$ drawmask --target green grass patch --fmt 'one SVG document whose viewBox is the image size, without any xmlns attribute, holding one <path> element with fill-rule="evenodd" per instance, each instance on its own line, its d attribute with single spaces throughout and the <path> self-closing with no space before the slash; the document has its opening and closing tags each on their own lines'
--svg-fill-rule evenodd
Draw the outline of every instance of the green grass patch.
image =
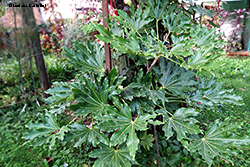
<svg viewBox="0 0 250 167">
<path fill-rule="evenodd" d="M 241 135 L 246 135 L 250 136 L 250 79 L 250 57 L 223 57 L 213 62 L 212 67 L 210 71 L 216 76 L 217 80 L 223 82 L 226 89 L 233 89 L 233 93 L 242 97 L 243 99 L 244 105 L 238 106 L 232 106 L 222 111 L 224 112 L 209 117 L 211 120 L 216 117 L 222 119 L 223 119 L 229 116 L 231 117 L 231 121 L 241 125 L 243 129 L 239 129 L 238 133 Z M 235 148 L 235 150 L 239 156 L 237 157 L 231 157 L 235 164 L 235 166 L 249 166 L 250 156 L 249 147 L 245 147 L 243 148 Z M 206 74 L 202 73 L 202 75 L 208 77 L 207 72 Z M 241 159 L 244 158 L 245 160 Z"/>
<path fill-rule="evenodd" d="M 237 57 L 233 58 L 229 57 L 223 57 L 214 62 L 212 71 L 211 72 L 215 74 L 218 81 L 224 82 L 224 86 L 230 89 L 234 89 L 234 93 L 241 96 L 244 100 L 245 105 L 241 106 L 237 106 L 237 111 L 239 111 L 235 114 L 245 113 L 246 111 L 250 111 L 249 105 L 250 107 L 250 57 Z M 250 116 L 248 113 L 248 118 L 250 118 Z M 241 111 L 240 113 L 238 112 Z"/>
</svg>

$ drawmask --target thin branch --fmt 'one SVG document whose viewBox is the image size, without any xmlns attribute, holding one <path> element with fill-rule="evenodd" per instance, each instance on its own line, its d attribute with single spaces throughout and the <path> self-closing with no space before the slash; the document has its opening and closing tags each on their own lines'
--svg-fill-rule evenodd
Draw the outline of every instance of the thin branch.
<svg viewBox="0 0 250 167">
<path fill-rule="evenodd" d="M 156 57 L 150 67 L 148 68 L 147 73 L 150 72 L 153 67 L 156 63 L 160 57 Z"/>
<path fill-rule="evenodd" d="M 167 110 L 163 107 L 155 103 L 155 105 L 159 107 L 165 111 L 172 117 L 173 117 L 173 114 Z"/>
</svg>

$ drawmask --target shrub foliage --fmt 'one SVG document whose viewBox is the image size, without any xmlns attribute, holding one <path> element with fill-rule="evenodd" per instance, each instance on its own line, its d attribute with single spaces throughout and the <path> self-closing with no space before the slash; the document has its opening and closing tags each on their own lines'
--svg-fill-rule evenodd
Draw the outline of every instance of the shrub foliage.
<svg viewBox="0 0 250 167">
<path fill-rule="evenodd" d="M 104 42 L 110 43 L 113 58 L 120 56 L 125 56 L 130 65 L 123 69 L 119 69 L 115 64 L 112 70 L 108 74 L 104 69 L 104 53 L 99 43 L 89 42 L 85 44 L 75 43 L 75 49 L 65 48 L 65 54 L 73 65 L 82 72 L 73 82 L 57 82 L 54 87 L 46 92 L 52 95 L 46 99 L 46 103 L 51 105 L 51 110 L 47 111 L 43 119 L 26 125 L 30 130 L 24 137 L 39 145 L 46 143 L 53 147 L 57 141 L 64 141 L 73 142 L 76 148 L 88 144 L 92 145 L 92 151 L 87 155 L 95 160 L 94 167 L 115 166 L 129 166 L 139 164 L 138 159 L 143 150 L 156 151 L 151 147 L 156 147 L 159 159 L 155 163 L 164 162 L 164 153 L 159 153 L 158 138 L 167 148 L 168 144 L 161 141 L 174 141 L 181 144 L 186 153 L 195 157 L 197 154 L 211 166 L 216 155 L 225 160 L 224 153 L 232 153 L 228 148 L 233 145 L 237 146 L 250 143 L 250 139 L 246 136 L 237 136 L 234 131 L 240 129 L 239 125 L 230 124 L 227 119 L 223 121 L 205 122 L 198 117 L 206 112 L 216 112 L 217 107 L 233 104 L 240 104 L 241 98 L 224 89 L 214 78 L 208 80 L 196 77 L 198 71 L 209 69 L 212 61 L 223 54 L 222 45 L 223 41 L 219 39 L 215 29 L 203 27 L 194 21 L 191 16 L 192 11 L 199 11 L 196 7 L 191 7 L 187 9 L 179 7 L 177 2 L 148 0 L 149 2 L 140 4 L 139 8 L 135 11 L 132 6 L 130 15 L 118 9 L 119 16 L 107 19 L 110 31 L 101 25 L 96 23 L 95 28 L 101 33 L 95 37 Z M 63 112 L 72 112 L 75 118 L 66 124 L 60 124 L 57 116 Z M 182 160 L 177 156 L 166 162 L 171 165 L 177 165 Z M 171 48 L 165 46 L 166 39 L 170 42 Z"/>
</svg>

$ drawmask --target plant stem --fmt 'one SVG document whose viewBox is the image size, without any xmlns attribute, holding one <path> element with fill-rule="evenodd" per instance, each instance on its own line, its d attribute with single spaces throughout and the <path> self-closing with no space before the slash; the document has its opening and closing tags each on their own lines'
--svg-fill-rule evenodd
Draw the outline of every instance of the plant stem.
<svg viewBox="0 0 250 167">
<path fill-rule="evenodd" d="M 155 140 L 156 148 L 158 159 L 158 166 L 161 167 L 160 160 L 160 155 L 158 141 L 157 134 L 156 125 L 153 125 L 154 129 L 154 134 Z"/>
<path fill-rule="evenodd" d="M 150 72 L 149 67 L 148 60 L 147 58 L 146 62 L 147 74 L 148 72 L 149 70 Z"/>
<path fill-rule="evenodd" d="M 174 96 L 174 98 L 178 98 L 178 96 L 174 95 L 174 94 L 167 92 L 164 93 L 171 96 Z M 173 97 L 169 97 L 167 98 L 171 98 Z M 162 87 L 162 89 L 163 89 L 163 88 Z M 179 98 L 180 98 L 181 97 L 179 97 Z"/>
<path fill-rule="evenodd" d="M 169 60 L 176 64 L 178 64 L 180 67 L 181 65 L 179 62 L 175 61 L 174 60 L 169 58 L 169 57 L 163 55 L 159 55 L 163 57 L 164 57 Z"/>
<path fill-rule="evenodd" d="M 159 39 L 159 29 L 158 24 L 159 20 L 157 18 L 156 22 L 156 26 L 157 36 L 158 41 Z"/>
<path fill-rule="evenodd" d="M 176 102 L 182 103 L 186 103 L 187 105 L 187 102 L 186 101 L 176 100 L 170 100 L 167 102 L 171 103 Z"/>
<path fill-rule="evenodd" d="M 172 117 L 173 117 L 173 114 L 161 106 L 157 104 L 154 104 L 159 107 L 165 111 Z"/>
<path fill-rule="evenodd" d="M 66 125 L 69 125 L 75 121 L 78 117 L 77 115 L 73 120 L 72 120 Z"/>
<path fill-rule="evenodd" d="M 150 67 L 148 69 L 148 63 L 147 66 L 147 73 L 150 72 L 153 67 L 156 63 L 160 57 L 156 57 Z M 147 60 L 147 62 L 148 62 L 148 61 Z"/>
<path fill-rule="evenodd" d="M 171 32 L 172 31 L 169 31 L 165 39 L 166 40 L 167 40 Z"/>
<path fill-rule="evenodd" d="M 142 36 L 138 31 L 137 29 L 136 33 L 140 36 L 138 37 L 144 38 Z"/>
</svg>

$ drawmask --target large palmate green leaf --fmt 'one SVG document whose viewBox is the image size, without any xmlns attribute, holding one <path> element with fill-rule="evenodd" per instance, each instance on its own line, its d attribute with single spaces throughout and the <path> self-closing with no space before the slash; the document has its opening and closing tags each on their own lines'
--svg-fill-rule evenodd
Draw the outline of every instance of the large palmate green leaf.
<svg viewBox="0 0 250 167">
<path fill-rule="evenodd" d="M 223 51 L 220 46 L 220 45 L 224 43 L 220 38 L 217 38 L 222 34 L 218 33 L 214 33 L 216 32 L 216 28 L 214 28 L 208 29 L 207 27 L 195 26 L 195 28 L 190 29 L 190 36 L 189 41 L 191 42 L 195 42 L 197 47 L 209 46 L 214 45 L 214 48 L 212 49 L 216 50 L 218 46 L 221 49 L 218 51 L 222 52 Z"/>
<path fill-rule="evenodd" d="M 149 15 L 150 9 L 148 8 L 144 10 L 142 10 L 141 4 L 138 9 L 135 12 L 133 7 L 132 5 L 131 18 L 125 11 L 121 10 L 118 10 L 118 15 L 120 15 L 115 18 L 119 21 L 120 21 L 120 23 L 125 25 L 127 27 L 132 30 L 137 31 L 148 25 L 154 19 L 152 19 L 148 17 Z"/>
<path fill-rule="evenodd" d="M 203 8 L 202 5 L 193 5 L 189 8 L 191 8 L 197 12 L 201 15 L 205 16 L 206 15 L 210 17 L 212 17 L 214 13 L 213 12 L 213 11 L 206 9 Z"/>
<path fill-rule="evenodd" d="M 183 63 L 183 67 L 184 66 L 188 68 L 195 69 L 209 68 L 209 65 L 217 58 L 225 54 L 221 46 L 222 46 L 224 42 L 218 37 L 222 34 L 217 33 L 215 28 L 208 29 L 205 27 L 196 26 L 195 28 L 191 29 L 189 36 L 188 42 L 196 44 L 191 48 L 192 52 L 189 56 L 188 61 Z"/>
<path fill-rule="evenodd" d="M 111 35 L 112 32 L 109 32 L 103 25 L 99 24 L 95 24 L 96 29 L 99 31 L 100 35 L 96 35 L 97 38 L 102 41 L 106 43 L 108 43 L 112 41 L 113 41 L 113 39 Z"/>
<path fill-rule="evenodd" d="M 143 11 L 141 6 L 135 11 L 132 5 L 131 10 L 131 16 L 130 16 L 125 12 L 121 10 L 117 10 L 119 15 L 112 20 L 108 20 L 109 26 L 111 28 L 119 31 L 111 32 L 107 31 L 107 29 L 103 26 L 99 24 L 96 24 L 96 28 L 100 33 L 100 35 L 96 35 L 97 38 L 102 41 L 111 44 L 111 47 L 122 52 L 123 53 L 128 53 L 134 55 L 144 55 L 141 49 L 140 43 L 141 45 L 140 37 L 137 35 L 138 31 L 143 30 L 143 28 L 149 24 L 153 19 L 152 20 L 149 16 L 150 9 L 144 10 Z M 118 20 L 121 25 L 120 27 L 118 24 L 114 24 L 114 22 L 118 22 Z M 125 36 L 123 35 L 121 36 L 120 32 L 122 32 L 124 31 Z M 121 27 L 125 29 L 122 30 Z"/>
<path fill-rule="evenodd" d="M 214 46 L 212 44 L 210 47 L 206 47 L 208 46 L 202 48 L 197 51 L 195 51 L 193 55 L 188 59 L 188 65 L 190 68 L 197 69 L 200 67 L 202 67 L 216 58 L 219 55 L 215 55 L 211 52 Z"/>
<path fill-rule="evenodd" d="M 189 40 L 182 40 L 180 41 L 175 41 L 177 42 L 173 44 L 173 46 L 170 51 L 172 52 L 170 54 L 177 56 L 177 55 L 181 56 L 180 59 L 182 60 L 184 55 L 184 57 L 186 57 L 190 56 L 193 53 L 190 48 L 192 48 L 194 45 L 194 43 L 188 41 Z M 174 35 L 171 36 L 174 37 Z M 187 44 L 187 41 L 189 42 Z"/>
<path fill-rule="evenodd" d="M 143 84 L 139 83 L 133 83 L 135 82 L 132 83 L 127 86 L 122 90 L 121 94 L 124 99 L 132 100 L 133 98 L 142 96 L 142 92 L 140 90 L 143 86 Z"/>
<path fill-rule="evenodd" d="M 89 154 L 90 157 L 94 158 L 98 158 L 95 162 L 93 166 L 94 167 L 131 167 L 131 164 L 132 160 L 129 155 L 128 151 L 124 148 L 118 149 L 111 148 L 104 145 L 102 148 L 98 149 L 96 149 Z"/>
<path fill-rule="evenodd" d="M 124 53 L 127 53 L 135 55 L 140 55 L 141 53 L 140 43 L 140 39 L 136 34 L 139 30 L 143 29 L 146 26 L 153 20 L 149 16 L 149 9 L 143 11 L 141 6 L 135 11 L 132 5 L 131 10 L 131 16 L 129 16 L 126 12 L 122 10 L 118 10 L 118 12 L 119 16 L 116 17 L 112 20 L 108 20 L 109 26 L 111 28 L 117 31 L 113 32 L 110 32 L 103 26 L 99 24 L 96 24 L 96 28 L 100 33 L 100 35 L 96 35 L 97 38 L 102 41 L 108 43 L 110 43 L 112 47 Z M 118 22 L 122 25 L 120 26 L 114 23 Z M 122 35 L 121 37 L 121 32 L 125 32 L 123 33 L 127 36 Z M 121 27 L 123 28 L 125 29 L 121 29 Z M 128 36 L 128 38 L 125 37 Z"/>
<path fill-rule="evenodd" d="M 146 87 L 144 84 L 136 83 L 132 83 L 126 87 L 122 90 L 122 95 L 124 99 L 127 99 L 132 100 L 137 97 L 146 97 L 154 102 L 157 102 L 155 101 L 159 100 L 163 101 L 168 102 L 167 96 L 166 98 L 165 95 L 165 90 L 151 90 L 151 89 Z"/>
<path fill-rule="evenodd" d="M 132 103 L 131 101 L 130 106 L 133 112 L 136 112 L 134 111 L 139 112 L 137 113 L 141 115 L 144 111 L 148 111 L 149 112 L 154 110 L 154 106 L 155 106 L 153 102 L 146 97 L 135 97 L 137 98 L 133 98 Z"/>
<path fill-rule="evenodd" d="M 196 138 L 193 142 L 191 142 L 189 149 L 193 151 L 198 151 L 199 154 L 205 159 L 207 163 L 208 163 L 210 167 L 215 156 L 223 156 L 222 153 L 228 153 L 226 154 L 233 153 L 227 148 L 230 146 L 236 145 L 237 146 L 244 144 L 250 144 L 250 138 L 248 137 L 240 137 L 233 133 L 236 130 L 240 128 L 240 126 L 239 125 L 231 124 L 227 118 L 224 122 L 219 122 L 219 120 L 214 120 L 216 121 L 212 124 L 211 124 L 209 128 L 205 134 L 204 137 L 200 138 Z"/>
<path fill-rule="evenodd" d="M 167 28 L 166 29 L 170 32 L 182 33 L 183 31 L 187 31 L 187 28 L 190 28 L 191 20 L 191 19 L 184 15 L 184 14 L 181 10 L 177 15 L 175 12 L 171 12 L 171 13 L 166 15 L 165 17 L 164 15 L 163 22 L 163 26 Z"/>
<path fill-rule="evenodd" d="M 142 51 L 141 50 L 140 45 L 140 41 L 138 36 L 136 36 L 136 32 L 133 30 L 130 31 L 126 33 L 130 37 L 126 39 L 120 36 L 112 34 L 113 33 L 105 34 L 96 35 L 97 38 L 102 41 L 108 43 L 110 42 L 111 43 L 111 47 L 115 48 L 115 49 L 120 51 L 123 53 L 128 53 L 134 55 L 140 55 Z M 103 28 L 105 28 L 101 25 L 96 25 L 98 31 Z"/>
<path fill-rule="evenodd" d="M 96 41 L 92 43 L 87 41 L 86 46 L 77 42 L 74 43 L 76 49 L 65 48 L 65 56 L 67 56 L 69 60 L 69 62 L 73 64 L 75 68 L 79 69 L 79 71 L 86 72 L 93 72 L 99 74 L 100 76 L 105 72 L 104 61 L 105 57 L 104 56 L 104 48 L 101 48 Z"/>
<path fill-rule="evenodd" d="M 145 85 L 147 80 L 149 80 L 151 83 L 151 79 L 152 79 L 150 75 L 144 76 L 144 72 L 143 71 L 139 71 L 137 74 L 136 72 L 133 82 L 124 88 L 123 89 L 121 93 L 121 94 L 124 99 L 127 99 L 131 100 L 135 97 L 140 97 L 145 96 L 141 90 L 144 86 Z"/>
<path fill-rule="evenodd" d="M 228 104 L 241 105 L 241 101 L 243 99 L 239 96 L 232 94 L 232 90 L 230 90 L 224 89 L 221 82 L 216 82 L 215 78 L 214 77 L 210 78 L 211 79 L 207 81 L 202 79 L 202 77 L 199 78 L 200 82 L 198 83 L 198 87 L 199 89 L 190 97 L 191 101 L 198 102 L 205 106 L 211 106 L 211 107 L 217 104 Z"/>
<path fill-rule="evenodd" d="M 75 114 L 86 116 L 88 113 L 92 113 L 94 116 L 97 115 L 102 114 L 106 112 L 109 105 L 107 104 L 108 94 L 109 93 L 108 88 L 108 84 L 107 79 L 101 86 L 101 83 L 98 83 L 99 86 L 97 86 L 97 80 L 94 84 L 91 80 L 84 78 L 83 79 L 84 83 L 76 83 L 72 84 L 74 94 L 77 99 L 78 103 L 70 106 L 70 109 L 76 112 Z"/>
<path fill-rule="evenodd" d="M 143 149 L 147 149 L 149 152 L 150 148 L 150 147 L 154 146 L 153 145 L 154 138 L 152 134 L 147 134 L 147 133 L 146 131 L 142 137 L 140 137 L 141 141 L 140 144 L 141 145 L 145 148 Z"/>
<path fill-rule="evenodd" d="M 196 83 L 192 78 L 195 74 L 194 72 L 188 71 L 175 64 L 171 62 L 168 62 L 166 66 L 166 60 L 162 58 L 161 61 L 160 68 L 162 76 L 159 81 L 163 88 L 171 92 L 175 95 L 182 95 L 180 96 L 184 97 L 188 96 L 184 93 L 187 92 L 194 90 L 194 87 L 193 87 Z"/>
<path fill-rule="evenodd" d="M 150 15 L 156 19 L 159 20 L 163 18 L 161 17 L 165 14 L 167 7 L 167 6 L 169 3 L 169 1 L 167 0 L 147 0 L 149 1 L 145 2 L 145 5 L 149 5 L 150 7 Z M 171 7 L 173 6 L 171 5 L 170 5 Z M 169 11 L 169 8 L 168 9 Z"/>
<path fill-rule="evenodd" d="M 73 124 L 69 126 L 73 129 L 70 132 L 69 137 L 71 140 L 75 140 L 76 138 L 76 141 L 74 145 L 74 147 L 80 147 L 82 143 L 91 143 L 95 148 L 100 142 L 105 144 L 108 145 L 108 143 L 109 143 L 107 138 L 104 134 L 100 132 L 100 128 L 96 127 L 98 126 L 89 125 L 88 127 L 82 124 L 76 123 Z"/>
<path fill-rule="evenodd" d="M 174 132 L 174 130 L 177 134 L 177 139 L 183 143 L 185 147 L 187 144 L 183 139 L 188 138 L 187 134 L 198 134 L 201 132 L 198 125 L 195 124 L 198 122 L 194 117 L 198 115 L 200 113 L 195 110 L 196 109 L 190 108 L 180 108 L 172 115 L 169 116 L 169 113 L 165 110 L 164 109 L 156 110 L 157 113 L 159 113 L 163 114 L 165 124 L 162 129 L 165 133 L 165 135 L 167 138 L 168 139 L 173 136 Z"/>
<path fill-rule="evenodd" d="M 62 82 L 54 82 L 55 87 L 49 88 L 51 89 L 46 90 L 46 93 L 51 95 L 53 96 L 50 96 L 44 101 L 48 104 L 50 104 L 50 113 L 56 113 L 60 114 L 66 110 L 66 106 L 67 108 L 70 104 L 70 103 L 74 98 L 74 96 L 71 88 L 72 88 L 70 83 Z"/>
<path fill-rule="evenodd" d="M 148 114 L 146 113 L 135 118 L 134 119 L 131 112 L 131 108 L 124 102 L 124 104 L 120 103 L 117 99 L 114 99 L 114 105 L 120 110 L 112 110 L 113 114 L 100 117 L 97 119 L 104 121 L 100 126 L 105 131 L 116 131 L 111 137 L 110 141 L 112 146 L 113 145 L 121 144 L 125 142 L 126 142 L 129 152 L 132 158 L 134 159 L 135 157 L 136 150 L 138 149 L 139 139 L 136 133 L 136 130 L 143 131 L 147 130 L 148 121 L 156 117 L 156 114 Z"/>
<path fill-rule="evenodd" d="M 154 102 L 155 102 L 158 100 L 168 102 L 167 96 L 166 98 L 165 95 L 165 90 L 161 89 L 162 90 L 154 90 L 152 84 L 152 77 L 150 73 L 147 73 L 144 77 L 143 75 L 143 71 L 140 71 L 136 76 L 134 81 L 123 89 L 121 93 L 122 97 L 125 99 L 133 100 L 134 98 L 139 97 L 146 97 Z"/>
<path fill-rule="evenodd" d="M 73 94 L 71 88 L 72 88 L 70 83 L 62 82 L 54 82 L 55 87 L 49 88 L 51 89 L 46 90 L 46 93 L 51 95 L 53 95 L 49 97 L 45 100 L 47 104 L 56 105 L 61 104 L 59 103 L 66 102 L 72 100 L 73 96 Z"/>
<path fill-rule="evenodd" d="M 81 82 L 72 84 L 72 90 L 76 99 L 79 103 L 70 106 L 69 108 L 74 111 L 76 113 L 74 114 L 86 116 L 91 112 L 93 117 L 100 115 L 107 114 L 112 108 L 107 102 L 109 97 L 110 98 L 112 97 L 111 96 L 119 94 L 121 91 L 118 87 L 120 86 L 122 82 L 125 78 L 119 79 L 117 69 L 113 68 L 115 69 L 112 69 L 108 76 L 99 81 L 97 79 L 94 83 L 91 79 L 87 78 L 83 78 L 82 77 Z"/>
<path fill-rule="evenodd" d="M 40 145 L 46 143 L 50 143 L 50 147 L 54 146 L 57 138 L 58 139 L 63 140 L 65 135 L 65 132 L 68 132 L 69 128 L 66 126 L 64 126 L 60 127 L 56 121 L 55 117 L 47 112 L 45 115 L 46 116 L 43 121 L 43 123 L 39 123 L 29 124 L 25 127 L 29 128 L 32 131 L 25 134 L 23 138 L 26 139 L 31 140 L 35 139 L 35 143 L 36 145 Z"/>
</svg>

